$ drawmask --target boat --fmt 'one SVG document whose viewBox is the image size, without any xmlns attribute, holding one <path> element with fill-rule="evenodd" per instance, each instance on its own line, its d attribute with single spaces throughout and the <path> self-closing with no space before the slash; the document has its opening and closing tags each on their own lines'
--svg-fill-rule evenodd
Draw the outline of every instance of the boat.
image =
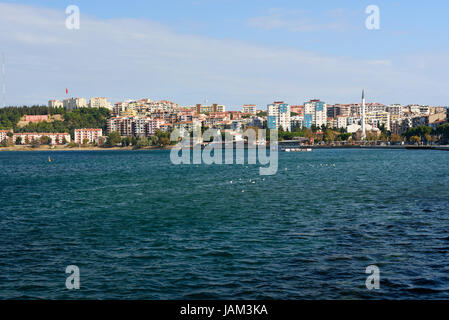
<svg viewBox="0 0 449 320">
<path fill-rule="evenodd" d="M 48 158 L 48 162 L 52 162 L 50 155 Z"/>
<path fill-rule="evenodd" d="M 283 149 L 282 151 L 287 152 L 312 152 L 312 148 L 285 148 L 287 149 Z"/>
</svg>

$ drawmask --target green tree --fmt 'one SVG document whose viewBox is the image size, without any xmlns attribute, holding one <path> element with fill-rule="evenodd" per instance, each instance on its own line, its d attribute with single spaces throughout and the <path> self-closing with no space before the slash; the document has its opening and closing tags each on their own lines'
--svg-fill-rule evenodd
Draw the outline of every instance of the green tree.
<svg viewBox="0 0 449 320">
<path fill-rule="evenodd" d="M 119 132 L 113 131 L 115 132 L 110 132 L 108 135 L 108 142 L 107 140 L 108 145 L 113 146 L 114 146 L 121 143 L 121 136 Z"/>
<path fill-rule="evenodd" d="M 138 149 L 149 146 L 150 144 L 150 140 L 148 138 L 144 137 L 143 137 L 139 139 L 138 139 L 135 145 L 133 146 L 137 149 Z"/>
<path fill-rule="evenodd" d="M 31 142 L 31 147 L 34 148 L 38 148 L 40 147 L 40 143 L 37 139 L 33 139 Z"/>
<path fill-rule="evenodd" d="M 410 137 L 409 141 L 414 144 L 417 143 L 418 145 L 421 141 L 420 137 L 416 135 L 415 135 L 411 137 Z"/>
<path fill-rule="evenodd" d="M 52 141 L 50 137 L 46 136 L 41 136 L 40 139 L 40 144 L 45 145 L 50 145 Z"/>
</svg>

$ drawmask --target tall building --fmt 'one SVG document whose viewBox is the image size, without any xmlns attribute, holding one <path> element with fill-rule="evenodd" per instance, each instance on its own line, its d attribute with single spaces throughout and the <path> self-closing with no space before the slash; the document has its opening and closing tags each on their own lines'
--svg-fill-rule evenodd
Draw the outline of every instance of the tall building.
<svg viewBox="0 0 449 320">
<path fill-rule="evenodd" d="M 268 128 L 276 130 L 280 129 L 281 127 L 286 131 L 291 131 L 291 110 L 289 105 L 283 102 L 273 102 L 275 103 L 267 105 Z"/>
<path fill-rule="evenodd" d="M 48 107 L 53 108 L 58 108 L 63 107 L 63 102 L 62 102 L 58 100 L 49 100 L 48 103 Z"/>
<path fill-rule="evenodd" d="M 89 106 L 91 108 L 103 108 L 112 109 L 111 105 L 109 103 L 105 97 L 92 97 L 91 99 L 90 97 Z"/>
<path fill-rule="evenodd" d="M 304 121 L 305 127 L 310 128 L 314 125 L 317 127 L 320 127 L 327 124 L 327 105 L 323 102 L 319 100 L 311 100 L 304 104 Z"/>
<path fill-rule="evenodd" d="M 85 98 L 71 98 L 63 100 L 63 107 L 68 110 L 73 110 L 79 108 L 87 108 L 88 106 L 88 105 Z"/>
</svg>

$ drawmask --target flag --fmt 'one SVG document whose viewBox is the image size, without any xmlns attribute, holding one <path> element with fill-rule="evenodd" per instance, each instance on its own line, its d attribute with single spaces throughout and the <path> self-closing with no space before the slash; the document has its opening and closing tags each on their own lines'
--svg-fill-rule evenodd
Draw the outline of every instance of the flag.
<svg viewBox="0 0 449 320">
<path fill-rule="evenodd" d="M 68 94 L 68 88 L 66 88 L 66 94 Z"/>
</svg>

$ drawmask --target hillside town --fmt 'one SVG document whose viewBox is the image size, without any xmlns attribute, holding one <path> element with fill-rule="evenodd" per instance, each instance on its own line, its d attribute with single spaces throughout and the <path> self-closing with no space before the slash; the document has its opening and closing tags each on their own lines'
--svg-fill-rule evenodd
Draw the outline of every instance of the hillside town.
<svg viewBox="0 0 449 320">
<path fill-rule="evenodd" d="M 377 102 L 364 104 L 362 109 L 362 103 L 338 104 L 329 104 L 318 99 L 313 99 L 300 105 L 292 105 L 282 101 L 276 101 L 265 106 L 258 106 L 254 104 L 244 104 L 236 111 L 227 110 L 226 106 L 220 104 L 181 106 L 174 102 L 166 100 L 156 101 L 149 99 L 130 100 L 111 104 L 105 97 L 92 97 L 88 101 L 84 98 L 71 98 L 63 100 L 49 100 L 47 109 L 68 111 L 87 109 L 105 109 L 109 111 L 104 128 L 77 128 L 70 132 L 15 132 L 12 128 L 0 130 L 0 142 L 19 145 L 27 145 L 36 142 L 53 145 L 81 144 L 104 145 L 112 133 L 124 139 L 152 138 L 159 133 L 167 134 L 176 129 L 183 133 L 190 132 L 197 128 L 215 128 L 224 133 L 228 132 L 237 138 L 248 127 L 280 131 L 280 139 L 298 139 L 302 137 L 309 137 L 309 143 L 329 143 L 335 141 L 350 143 L 369 141 L 395 143 L 406 140 L 411 143 L 434 143 L 439 141 L 439 137 L 435 134 L 429 137 L 426 133 L 411 136 L 406 134 L 413 128 L 427 127 L 429 135 L 447 123 L 449 118 L 449 108 L 440 106 L 391 104 L 385 105 Z M 43 123 L 56 120 L 63 115 L 40 114 L 42 115 L 24 115 L 18 123 L 19 127 L 35 123 Z M 133 140 L 129 140 L 128 145 L 132 145 Z"/>
</svg>

